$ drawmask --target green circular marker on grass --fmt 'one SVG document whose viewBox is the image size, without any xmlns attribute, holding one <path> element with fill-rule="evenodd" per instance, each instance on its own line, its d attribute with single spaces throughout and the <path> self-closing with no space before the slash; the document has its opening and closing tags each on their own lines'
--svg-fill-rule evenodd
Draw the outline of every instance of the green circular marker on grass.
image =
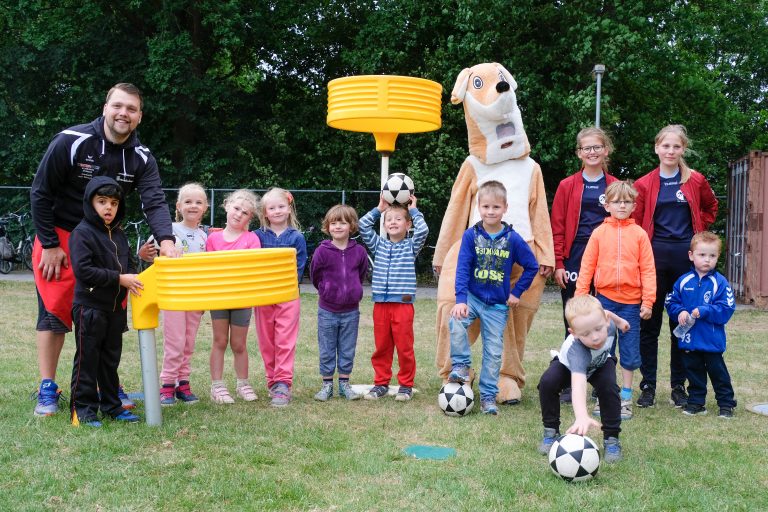
<svg viewBox="0 0 768 512">
<path fill-rule="evenodd" d="M 411 456 L 417 459 L 440 460 L 445 460 L 456 455 L 456 450 L 452 448 L 439 446 L 417 445 L 408 445 L 403 451 L 406 455 Z"/>
</svg>

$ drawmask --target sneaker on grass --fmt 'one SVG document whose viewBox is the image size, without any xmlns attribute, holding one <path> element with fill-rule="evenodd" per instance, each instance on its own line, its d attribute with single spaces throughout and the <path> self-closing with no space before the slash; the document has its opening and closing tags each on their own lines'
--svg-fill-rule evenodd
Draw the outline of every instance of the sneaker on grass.
<svg viewBox="0 0 768 512">
<path fill-rule="evenodd" d="M 693 404 L 687 403 L 683 409 L 683 414 L 691 416 L 700 415 L 706 415 L 707 411 L 705 406 L 697 404 Z"/>
<path fill-rule="evenodd" d="M 688 397 L 683 386 L 676 386 L 672 388 L 670 402 L 674 407 L 678 408 L 682 408 L 686 406 L 688 401 Z"/>
<path fill-rule="evenodd" d="M 320 390 L 314 395 L 314 399 L 320 401 L 325 402 L 333 396 L 333 381 L 324 381 Z"/>
<path fill-rule="evenodd" d="M 545 426 L 544 430 L 542 440 L 538 447 L 538 452 L 543 455 L 547 455 L 555 441 L 560 435 L 555 428 L 546 428 Z"/>
<path fill-rule="evenodd" d="M 728 419 L 732 419 L 734 416 L 734 409 L 730 407 L 720 407 L 718 417 L 721 418 Z"/>
<path fill-rule="evenodd" d="M 620 443 L 617 437 L 609 437 L 604 440 L 604 462 L 610 464 L 618 462 L 622 459 L 622 452 Z"/>
<path fill-rule="evenodd" d="M 387 395 L 388 391 L 388 386 L 379 385 L 375 385 L 370 389 L 368 393 L 364 395 L 364 399 L 369 400 L 376 400 L 381 398 Z"/>
<path fill-rule="evenodd" d="M 488 399 L 484 400 L 481 400 L 481 411 L 483 414 L 494 415 L 498 415 L 498 410 L 494 399 Z"/>
<path fill-rule="evenodd" d="M 128 395 L 124 390 L 123 386 L 119 384 L 118 391 L 118 396 L 121 401 L 122 407 L 125 409 L 130 410 L 135 408 L 136 404 L 130 399 Z"/>
<path fill-rule="evenodd" d="M 632 400 L 627 400 L 625 401 L 621 401 L 621 407 L 620 416 L 622 421 L 631 420 L 633 416 L 632 405 Z"/>
<path fill-rule="evenodd" d="M 190 405 L 198 402 L 199 398 L 193 393 L 192 393 L 189 381 L 184 380 L 179 382 L 175 389 L 175 397 L 180 401 L 186 404 Z"/>
<path fill-rule="evenodd" d="M 32 394 L 32 398 L 38 400 L 34 410 L 34 415 L 39 417 L 55 415 L 59 409 L 58 401 L 62 398 L 61 391 L 56 382 L 50 379 L 44 379 L 41 383 L 37 392 Z"/>
<path fill-rule="evenodd" d="M 272 386 L 271 391 L 271 406 L 276 407 L 285 407 L 290 404 L 291 398 L 291 391 L 288 385 L 282 382 L 277 382 Z"/>
<path fill-rule="evenodd" d="M 655 392 L 651 387 L 647 387 L 643 389 L 642 388 L 640 396 L 637 401 L 636 405 L 641 408 L 646 408 L 653 407 L 655 403 Z"/>
<path fill-rule="evenodd" d="M 339 396 L 347 399 L 348 400 L 357 400 L 363 397 L 362 395 L 354 391 L 348 380 L 346 381 L 339 381 Z"/>
<path fill-rule="evenodd" d="M 113 418 L 115 420 L 120 422 L 129 423 L 137 423 L 141 420 L 139 417 L 128 410 L 125 410 Z"/>
<path fill-rule="evenodd" d="M 160 405 L 164 407 L 175 405 L 176 401 L 175 392 L 175 388 L 173 384 L 168 384 L 166 383 L 161 386 L 160 391 Z"/>
<path fill-rule="evenodd" d="M 395 398 L 396 401 L 407 401 L 411 400 L 413 391 L 411 387 L 404 386 L 400 386 L 396 395 Z"/>
</svg>

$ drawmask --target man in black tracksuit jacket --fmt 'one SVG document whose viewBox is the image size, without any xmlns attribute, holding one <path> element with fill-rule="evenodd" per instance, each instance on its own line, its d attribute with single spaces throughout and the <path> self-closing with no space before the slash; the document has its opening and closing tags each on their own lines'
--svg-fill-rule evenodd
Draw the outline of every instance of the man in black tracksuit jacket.
<svg viewBox="0 0 768 512">
<path fill-rule="evenodd" d="M 103 115 L 90 123 L 74 126 L 62 131 L 53 138 L 37 169 L 30 194 L 31 208 L 37 234 L 33 251 L 34 273 L 39 302 L 36 340 L 41 381 L 35 415 L 46 416 L 57 413 L 59 392 L 55 379 L 59 355 L 63 346 L 65 333 L 71 331 L 71 314 L 74 280 L 68 261 L 67 241 L 70 233 L 83 218 L 83 195 L 89 181 L 96 176 L 109 176 L 119 183 L 125 196 L 137 189 L 140 196 L 142 208 L 154 236 L 161 244 L 161 255 L 176 256 L 169 210 L 161 186 L 157 162 L 148 149 L 139 142 L 136 130 L 141 121 L 143 101 L 139 90 L 131 84 L 121 83 L 110 89 L 103 107 Z"/>
<path fill-rule="evenodd" d="M 72 312 L 75 329 L 76 348 L 71 381 L 71 411 L 73 424 L 96 422 L 98 411 L 115 418 L 127 412 L 122 406 L 118 393 L 118 370 L 122 349 L 122 333 L 127 330 L 126 289 L 121 283 L 135 287 L 137 283 L 127 239 L 120 225 L 125 213 L 122 191 L 116 181 L 108 177 L 98 176 L 89 181 L 82 201 L 84 217 L 71 233 L 69 245 L 72 266 L 76 281 Z M 116 211 L 110 208 L 111 222 L 96 210 L 93 199 L 97 196 L 104 201 L 105 196 L 119 199 Z"/>
</svg>

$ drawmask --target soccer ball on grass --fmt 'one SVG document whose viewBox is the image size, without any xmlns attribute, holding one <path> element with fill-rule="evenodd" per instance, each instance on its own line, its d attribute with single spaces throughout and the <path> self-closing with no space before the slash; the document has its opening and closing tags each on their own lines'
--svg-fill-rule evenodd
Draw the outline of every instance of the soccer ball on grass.
<svg viewBox="0 0 768 512">
<path fill-rule="evenodd" d="M 445 414 L 449 416 L 463 416 L 468 414 L 472 409 L 474 402 L 474 394 L 469 384 L 463 384 L 448 382 L 441 387 L 438 397 L 438 404 Z"/>
<path fill-rule="evenodd" d="M 549 451 L 548 460 L 553 473 L 565 480 L 571 482 L 583 481 L 591 479 L 597 474 L 600 463 L 599 449 L 593 440 L 588 437 L 574 434 L 567 434 L 557 438 Z"/>
</svg>

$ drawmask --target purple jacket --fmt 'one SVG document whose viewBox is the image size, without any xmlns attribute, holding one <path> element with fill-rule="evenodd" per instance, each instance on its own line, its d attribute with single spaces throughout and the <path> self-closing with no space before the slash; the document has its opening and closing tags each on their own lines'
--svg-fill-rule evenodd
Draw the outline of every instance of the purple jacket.
<svg viewBox="0 0 768 512">
<path fill-rule="evenodd" d="M 312 282 L 319 293 L 319 307 L 327 311 L 335 313 L 343 313 L 357 310 L 363 295 L 362 283 L 368 268 L 367 250 L 354 240 L 349 240 L 347 248 L 343 250 L 338 249 L 330 240 L 325 240 L 315 249 L 311 262 L 310 273 Z"/>
</svg>

